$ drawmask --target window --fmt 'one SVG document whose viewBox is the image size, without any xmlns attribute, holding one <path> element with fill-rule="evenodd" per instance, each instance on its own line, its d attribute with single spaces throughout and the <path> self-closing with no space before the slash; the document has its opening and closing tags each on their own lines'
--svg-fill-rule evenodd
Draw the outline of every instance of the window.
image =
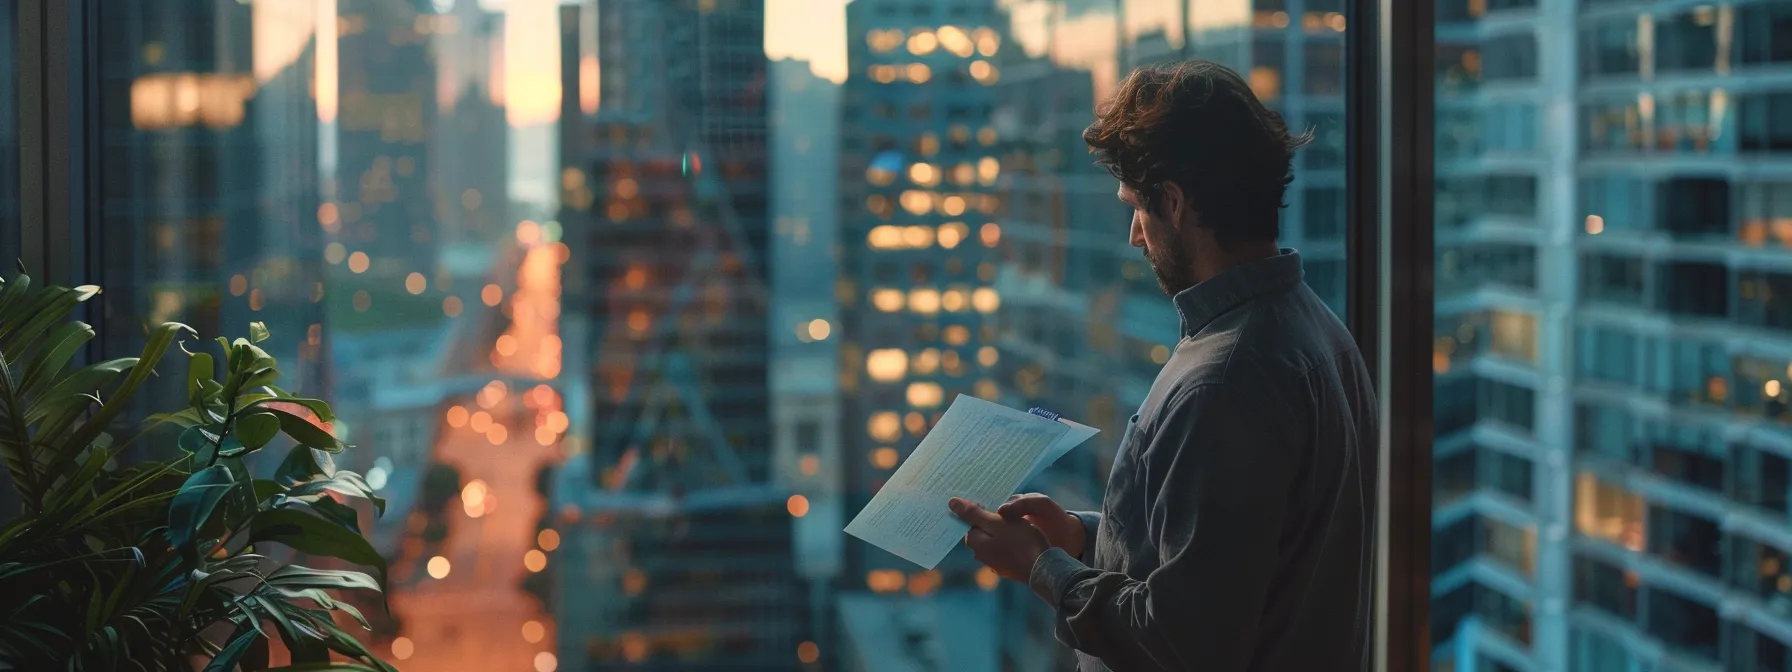
<svg viewBox="0 0 1792 672">
<path fill-rule="evenodd" d="M 1704 178 L 1682 177 L 1669 180 L 1658 186 L 1659 199 L 1657 212 L 1658 220 L 1657 228 L 1677 237 L 1728 237 L 1731 219 L 1730 199 L 1731 189 L 1728 181 L 1720 178 Z"/>
<path fill-rule="evenodd" d="M 519 587 L 534 598 L 547 633 L 519 645 L 510 612 L 487 610 L 491 596 L 428 583 L 436 611 L 418 609 L 415 584 L 395 584 L 395 619 L 375 624 L 374 641 L 412 641 L 411 667 L 429 668 L 456 646 L 552 653 L 555 669 L 704 667 L 848 669 L 871 652 L 987 641 L 1003 669 L 1055 669 L 1072 658 L 1036 625 L 1051 619 L 1018 585 L 992 586 L 963 550 L 928 572 L 840 534 L 837 515 L 862 507 L 961 392 L 1022 408 L 1085 409 L 1102 434 L 1045 486 L 1064 501 L 1099 502 L 1118 438 L 1175 340 L 1174 312 L 1116 218 L 1112 178 L 1087 161 L 1080 135 L 1121 76 L 1145 59 L 1200 54 L 1240 66 L 1257 93 L 1317 138 L 1297 156 L 1285 236 L 1302 247 L 1307 282 L 1337 312 L 1346 308 L 1346 98 L 1348 38 L 1342 0 L 1248 2 L 1240 35 L 1202 4 L 1145 0 L 1044 0 L 1025 7 L 979 0 L 856 0 L 789 15 L 758 0 L 547 2 L 368 0 L 329 2 L 83 2 L 77 82 L 94 131 L 74 133 L 86 167 L 87 248 L 103 335 L 94 355 L 130 354 L 148 322 L 183 321 L 210 336 L 235 337 L 264 322 L 287 388 L 335 403 L 351 464 L 377 464 L 391 510 L 368 528 L 402 569 L 453 555 L 455 576 L 513 564 L 528 549 L 550 558 Z M 1462 221 L 1493 237 L 1462 242 L 1460 276 L 1503 294 L 1535 295 L 1550 269 L 1540 267 L 1543 180 L 1541 103 L 1513 89 L 1472 114 L 1463 153 L 1500 152 L 1509 160 L 1461 177 Z M 1535 307 L 1490 304 L 1461 310 L 1473 323 L 1459 348 L 1506 370 L 1548 362 L 1552 326 Z M 1535 38 L 1506 34 L 1450 52 L 1452 76 L 1510 87 L 1537 80 Z M 17 58 L 4 51 L 0 69 L 0 260 L 17 255 L 18 192 Z M 1464 424 L 1525 435 L 1538 427 L 1536 390 L 1470 374 Z M 851 604 L 907 622 L 927 594 L 1003 606 L 964 631 L 866 629 Z M 1476 450 L 1474 489 L 1531 502 L 1533 463 L 1508 451 Z M 489 488 L 483 505 L 425 506 L 409 494 L 448 464 Z M 1529 608 L 1489 594 L 1471 608 L 1502 632 L 1528 640 Z M 1534 563 L 1534 540 L 1501 527 L 1475 543 L 1519 567 Z M 1534 0 L 1463 1 L 1462 20 L 1524 19 Z M 183 377 L 162 370 L 143 398 L 184 398 Z M 1105 45 L 1084 27 L 1147 25 Z M 14 3 L 0 3 L 0 37 L 18 35 Z M 528 476 L 553 463 L 553 488 L 533 488 Z M 535 535 L 544 526 L 560 535 L 558 555 Z M 446 613 L 478 615 L 441 629 Z"/>
<path fill-rule="evenodd" d="M 1305 155 L 1305 167 L 1309 170 L 1327 170 L 1341 167 L 1344 160 L 1344 136 L 1343 117 L 1341 113 L 1320 112 L 1309 114 L 1307 122 L 1314 135 L 1314 141 L 1300 151 Z"/>
<path fill-rule="evenodd" d="M 1745 65 L 1757 65 L 1792 61 L 1792 39 L 1786 36 L 1792 34 L 1792 7 L 1772 2 L 1757 2 L 1738 7 L 1735 22 L 1740 60 Z"/>
<path fill-rule="evenodd" d="M 1574 518 L 1576 531 L 1583 535 L 1636 550 L 1644 548 L 1645 532 L 1645 503 L 1642 498 L 1616 485 L 1602 481 L 1592 474 L 1583 472 L 1575 475 Z"/>
<path fill-rule="evenodd" d="M 1534 34 L 1507 35 L 1488 39 L 1483 43 L 1481 52 L 1484 63 L 1484 78 L 1488 81 L 1534 79 L 1537 74 L 1537 47 Z"/>
<path fill-rule="evenodd" d="M 1602 254 L 1586 254 L 1582 261 L 1581 296 L 1587 300 L 1639 306 L 1643 304 L 1644 294 L 1645 265 L 1641 259 Z"/>
<path fill-rule="evenodd" d="M 1627 621 L 1635 618 L 1637 607 L 1637 579 L 1635 575 L 1603 561 L 1578 555 L 1573 558 L 1573 596 L 1576 601 L 1594 606 L 1600 610 Z"/>
<path fill-rule="evenodd" d="M 1681 596 L 1666 589 L 1652 586 L 1646 588 L 1648 604 L 1646 632 L 1660 639 L 1671 648 L 1712 661 L 1718 660 L 1718 613 L 1711 607 Z"/>
<path fill-rule="evenodd" d="M 1722 547 L 1723 539 L 1716 523 L 1693 515 L 1658 506 L 1651 506 L 1649 513 L 1649 553 L 1674 564 L 1698 571 L 1714 578 L 1720 578 L 1723 566 Z"/>
<path fill-rule="evenodd" d="M 1718 17 L 1714 7 L 1702 7 L 1688 13 L 1656 18 L 1656 69 L 1663 72 L 1714 69 L 1718 56 Z"/>
<path fill-rule="evenodd" d="M 1343 43 L 1339 40 L 1309 40 L 1305 47 L 1307 73 L 1303 89 L 1307 94 L 1318 95 L 1341 95 L 1343 91 Z"/>
<path fill-rule="evenodd" d="M 1639 47 L 1637 22 L 1633 19 L 1582 29 L 1582 74 L 1589 76 L 1614 75 L 1637 75 L 1639 70 Z"/>
<path fill-rule="evenodd" d="M 1756 93 L 1741 96 L 1739 101 L 1738 122 L 1740 137 L 1739 146 L 1742 151 L 1792 152 L 1792 93 Z"/>
<path fill-rule="evenodd" d="M 1574 627 L 1571 632 L 1571 658 L 1570 669 L 1574 672 L 1629 672 L 1634 669 L 1632 657 L 1623 642 L 1618 641 L 1592 630 Z"/>
<path fill-rule="evenodd" d="M 1728 313 L 1728 306 L 1723 302 L 1713 301 L 1712 297 L 1726 296 L 1729 283 L 1729 271 L 1723 265 L 1695 262 L 1667 262 L 1658 266 L 1658 303 L 1664 311 L 1681 316 L 1722 318 Z"/>
<path fill-rule="evenodd" d="M 1306 237 L 1315 240 L 1326 240 L 1338 238 L 1342 235 L 1342 225 L 1344 221 L 1344 190 L 1340 187 L 1315 187 L 1304 190 L 1303 207 L 1303 232 Z"/>
</svg>

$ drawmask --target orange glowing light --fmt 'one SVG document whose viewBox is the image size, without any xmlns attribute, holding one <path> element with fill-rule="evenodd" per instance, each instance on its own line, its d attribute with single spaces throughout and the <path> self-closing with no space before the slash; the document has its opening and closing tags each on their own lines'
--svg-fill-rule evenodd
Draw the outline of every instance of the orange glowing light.
<svg viewBox="0 0 1792 672">
<path fill-rule="evenodd" d="M 508 334 L 505 334 L 498 337 L 494 346 L 497 352 L 501 355 L 506 357 L 514 355 L 517 350 L 517 345 L 516 338 Z"/>
<path fill-rule="evenodd" d="M 491 307 L 497 306 L 501 301 L 503 297 L 503 291 L 497 284 L 488 284 L 481 290 L 481 299 L 484 304 Z"/>
<path fill-rule="evenodd" d="M 809 510 L 809 503 L 806 497 L 799 494 L 789 496 L 787 503 L 787 511 L 794 517 L 802 517 L 806 515 Z"/>
<path fill-rule="evenodd" d="M 524 245 L 531 245 L 537 242 L 541 239 L 541 231 L 540 227 L 536 222 L 525 220 L 517 224 L 516 235 L 518 242 Z"/>
<path fill-rule="evenodd" d="M 484 411 L 479 411 L 472 414 L 469 419 L 469 427 L 474 431 L 483 434 L 492 426 L 493 421 L 491 415 Z"/>
<path fill-rule="evenodd" d="M 443 312 L 448 317 L 458 317 L 462 311 L 462 303 L 459 297 L 452 296 L 444 298 L 443 305 Z"/>
<path fill-rule="evenodd" d="M 505 426 L 501 424 L 493 424 L 488 430 L 486 434 L 488 442 L 495 446 L 504 444 L 508 438 L 508 432 Z"/>
<path fill-rule="evenodd" d="M 464 427 L 467 423 L 469 419 L 469 413 L 465 407 L 459 406 L 454 406 L 447 411 L 446 416 L 446 421 L 451 427 L 458 428 Z"/>
<path fill-rule="evenodd" d="M 560 544 L 560 536 L 556 530 L 551 528 L 542 530 L 538 533 L 537 540 L 538 545 L 542 550 L 550 552 L 556 550 Z"/>
<path fill-rule="evenodd" d="M 539 445 L 546 446 L 551 446 L 557 437 L 557 433 L 547 427 L 543 426 L 535 428 L 534 434 L 535 439 Z"/>
<path fill-rule="evenodd" d="M 546 556 L 542 551 L 535 549 L 531 549 L 525 553 L 524 560 L 525 568 L 532 573 L 539 572 L 546 568 L 547 560 Z"/>
</svg>

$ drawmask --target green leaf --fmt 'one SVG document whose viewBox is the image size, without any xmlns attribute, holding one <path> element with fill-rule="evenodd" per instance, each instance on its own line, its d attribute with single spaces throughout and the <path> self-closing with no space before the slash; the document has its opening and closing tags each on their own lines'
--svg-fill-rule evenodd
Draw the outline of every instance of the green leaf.
<svg viewBox="0 0 1792 672">
<path fill-rule="evenodd" d="M 252 343 L 258 343 L 266 340 L 270 337 L 270 333 L 265 324 L 260 321 L 255 321 L 250 323 L 250 339 Z"/>
<path fill-rule="evenodd" d="M 232 672 L 239 662 L 259 636 L 257 631 L 246 624 L 239 627 L 236 633 L 218 655 L 204 668 L 202 672 Z"/>
<path fill-rule="evenodd" d="M 292 509 L 278 508 L 258 512 L 250 522 L 250 543 L 272 542 L 282 544 L 300 552 L 336 558 L 352 563 L 373 568 L 378 579 L 383 583 L 387 569 L 384 558 L 361 536 L 316 516 Z"/>
<path fill-rule="evenodd" d="M 164 424 L 174 424 L 183 428 L 195 426 L 204 422 L 197 411 L 192 408 L 187 408 L 176 412 L 151 414 L 145 418 L 145 429 Z"/>
<path fill-rule="evenodd" d="M 187 389 L 190 406 L 202 407 L 207 396 L 201 381 L 214 381 L 215 371 L 215 361 L 209 353 L 199 352 L 190 354 L 187 376 Z"/>
<path fill-rule="evenodd" d="M 321 427 L 304 418 L 285 410 L 276 408 L 267 408 L 268 411 L 278 417 L 281 429 L 299 443 L 305 445 L 332 453 L 341 452 L 345 447 L 343 443 Z"/>
<path fill-rule="evenodd" d="M 251 449 L 258 449 L 266 445 L 280 432 L 282 425 L 281 421 L 275 414 L 268 412 L 253 412 L 239 417 L 236 421 L 236 436 L 242 444 Z"/>
<path fill-rule="evenodd" d="M 315 569 L 299 565 L 285 565 L 276 570 L 268 576 L 268 584 L 276 586 L 290 588 L 314 588 L 372 590 L 378 592 L 383 592 L 381 584 L 366 573 L 348 570 L 331 570 Z"/>
<path fill-rule="evenodd" d="M 39 460 L 28 427 L 29 420 L 25 397 L 16 380 L 4 352 L 0 350 L 0 453 L 4 458 L 15 488 L 21 497 L 26 513 L 35 513 L 43 504 L 42 491 L 49 486 L 40 479 Z"/>
<path fill-rule="evenodd" d="M 253 479 L 252 486 L 256 502 L 267 502 L 270 498 L 287 493 L 287 488 L 276 480 L 266 479 Z"/>
<path fill-rule="evenodd" d="M 292 483 L 308 482 L 319 477 L 328 478 L 335 475 L 336 471 L 331 454 L 305 445 L 294 445 L 276 471 L 275 478 Z"/>
<path fill-rule="evenodd" d="M 384 499 L 374 495 L 374 490 L 368 485 L 360 474 L 350 471 L 338 471 L 326 478 L 317 478 L 309 481 L 296 483 L 288 494 L 296 498 L 317 495 L 327 491 L 368 500 L 374 505 L 376 517 L 383 517 L 386 503 Z"/>
<path fill-rule="evenodd" d="M 357 534 L 361 533 L 358 522 L 358 512 L 353 508 L 337 501 L 328 495 L 322 493 L 302 498 L 292 496 L 289 500 L 300 502 L 308 506 L 316 513 L 326 519 L 336 523 Z"/>
<path fill-rule="evenodd" d="M 20 387 L 27 394 L 35 394 L 62 372 L 70 359 L 89 341 L 95 336 L 94 330 L 87 324 L 72 320 L 59 327 L 47 338 L 45 346 L 37 352 L 20 381 Z"/>
<path fill-rule="evenodd" d="M 194 473 L 186 480 L 170 505 L 168 522 L 170 543 L 184 553 L 191 562 L 197 563 L 199 556 L 195 541 L 199 530 L 209 518 L 219 502 L 228 494 L 235 480 L 229 469 L 221 464 L 211 466 Z"/>
<path fill-rule="evenodd" d="M 128 406 L 135 392 L 154 372 L 154 368 L 175 338 L 184 333 L 194 333 L 191 328 L 178 323 L 164 323 L 152 329 L 138 362 L 102 406 L 61 443 L 62 453 L 67 454 L 69 449 L 87 445 Z"/>
<path fill-rule="evenodd" d="M 202 425 L 195 425 L 183 430 L 177 439 L 177 446 L 186 452 L 205 458 L 214 450 L 221 437 L 216 429 Z"/>
</svg>

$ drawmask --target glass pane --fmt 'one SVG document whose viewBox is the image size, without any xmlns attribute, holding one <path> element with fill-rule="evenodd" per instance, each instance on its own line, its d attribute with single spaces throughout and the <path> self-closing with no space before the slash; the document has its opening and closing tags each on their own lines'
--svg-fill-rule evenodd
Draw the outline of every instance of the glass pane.
<svg viewBox="0 0 1792 672">
<path fill-rule="evenodd" d="M 1489 627 L 1484 601 L 1434 630 L 1438 655 L 1468 666 L 1481 655 L 1535 669 L 1785 669 L 1786 629 L 1753 624 L 1784 624 L 1792 586 L 1781 529 L 1789 522 L 1786 437 L 1792 429 L 1792 314 L 1780 293 L 1792 284 L 1792 185 L 1780 176 L 1792 123 L 1780 104 L 1792 90 L 1773 78 L 1785 68 L 1787 5 L 1771 1 L 1697 6 L 1635 0 L 1440 0 L 1437 29 L 1435 423 L 1436 477 L 1437 528 L 1479 515 L 1525 531 L 1535 544 L 1523 550 L 1536 572 L 1523 572 L 1490 549 L 1462 547 L 1434 567 L 1438 590 L 1462 585 L 1524 603 L 1537 631 L 1572 635 L 1519 641 Z M 1492 481 L 1476 471 L 1489 465 L 1490 453 L 1525 476 Z"/>
<path fill-rule="evenodd" d="M 374 649 L 407 669 L 853 669 L 883 658 L 948 670 L 1049 669 L 1073 660 L 1053 639 L 1051 613 L 1022 585 L 1000 581 L 962 549 L 928 572 L 839 532 L 958 394 L 1052 409 L 1104 431 L 1028 485 L 1082 511 L 1099 506 L 1121 436 L 1178 338 L 1178 314 L 1124 233 L 1129 214 L 1081 138 L 1099 102 L 1133 67 L 1178 58 L 1208 58 L 1238 70 L 1261 99 L 1315 139 L 1299 153 L 1280 221 L 1280 244 L 1301 250 L 1307 284 L 1337 313 L 1344 311 L 1344 3 L 1328 0 L 249 0 L 233 3 L 149 0 L 105 5 L 99 13 L 100 217 L 102 347 L 113 356 L 135 353 L 145 324 L 180 320 L 207 336 L 236 337 L 265 322 L 285 389 L 330 401 L 338 416 L 328 429 L 354 446 L 337 458 L 387 500 L 384 517 L 359 521 L 392 568 L 391 613 L 364 599 Z M 1465 483 L 1529 500 L 1528 459 L 1491 446 L 1473 454 Z M 1535 531 L 1489 515 L 1473 518 L 1470 544 L 1529 572 Z M 1534 315 L 1485 313 L 1476 325 L 1495 353 L 1538 359 Z M 1541 425 L 1523 386 L 1490 380 L 1469 397 L 1515 428 Z M 140 397 L 143 413 L 187 397 L 179 354 Z M 1489 244 L 1465 263 L 1499 270 L 1515 286 L 1536 256 Z M 1528 610 L 1469 591 L 1500 632 L 1528 632 Z M 1537 191 L 1534 183 L 1476 181 L 1475 204 Z M 152 435 L 134 458 L 171 455 L 177 439 Z M 258 453 L 252 468 L 267 476 L 285 451 Z"/>
</svg>

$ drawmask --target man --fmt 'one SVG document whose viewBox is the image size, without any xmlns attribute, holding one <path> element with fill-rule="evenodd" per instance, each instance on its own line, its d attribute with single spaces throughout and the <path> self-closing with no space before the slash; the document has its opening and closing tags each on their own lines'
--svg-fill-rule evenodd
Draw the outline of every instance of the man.
<svg viewBox="0 0 1792 672">
<path fill-rule="evenodd" d="M 1006 578 L 1024 582 L 1058 613 L 1056 636 L 1077 651 L 1082 670 L 1366 670 L 1369 664 L 1377 412 L 1366 367 L 1348 331 L 1303 281 L 1298 253 L 1277 247 L 1278 220 L 1295 150 L 1310 138 L 1292 135 L 1278 114 L 1264 107 L 1239 75 L 1217 64 L 1198 61 L 1140 69 L 1123 81 L 1083 136 L 1097 158 L 1120 182 L 1119 199 L 1132 208 L 1131 243 L 1142 250 L 1180 315 L 1183 336 L 1121 440 L 1099 513 L 1068 513 L 1043 494 L 1016 495 L 993 513 L 956 498 L 951 510 L 973 527 L 965 541 L 980 561 Z"/>
</svg>

